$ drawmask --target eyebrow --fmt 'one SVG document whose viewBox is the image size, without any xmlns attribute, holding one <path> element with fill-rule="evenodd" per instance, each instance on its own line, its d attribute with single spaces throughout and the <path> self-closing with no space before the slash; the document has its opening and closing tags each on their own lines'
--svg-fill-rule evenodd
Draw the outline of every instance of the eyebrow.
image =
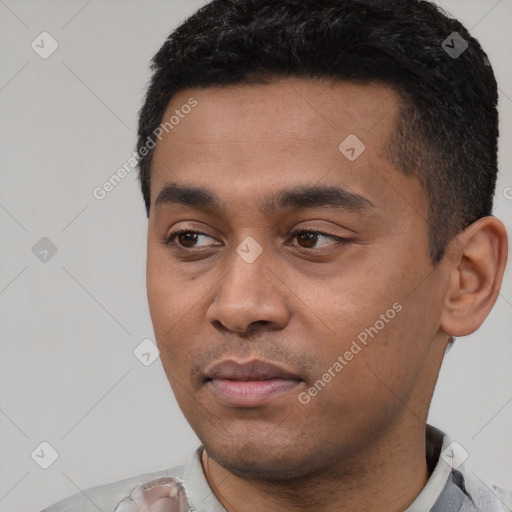
<svg viewBox="0 0 512 512">
<path fill-rule="evenodd" d="M 279 191 L 264 199 L 259 205 L 260 209 L 265 213 L 272 214 L 281 210 L 292 209 L 301 210 L 319 208 L 334 208 L 354 212 L 361 212 L 375 206 L 371 201 L 358 194 L 333 186 L 309 185 L 302 185 Z M 176 184 L 172 183 L 164 187 L 157 196 L 155 203 L 155 208 L 165 205 L 178 204 L 204 210 L 221 213 L 226 210 L 216 195 L 211 191 L 202 187 Z"/>
</svg>

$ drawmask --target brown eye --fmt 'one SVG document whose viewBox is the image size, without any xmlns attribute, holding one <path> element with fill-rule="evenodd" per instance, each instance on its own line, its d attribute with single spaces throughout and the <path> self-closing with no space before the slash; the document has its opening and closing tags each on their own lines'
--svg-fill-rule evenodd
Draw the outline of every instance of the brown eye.
<svg viewBox="0 0 512 512">
<path fill-rule="evenodd" d="M 194 246 L 194 245 L 197 241 L 198 233 L 187 231 L 189 232 L 182 232 L 177 234 L 178 242 L 185 247 L 189 248 Z"/>
<path fill-rule="evenodd" d="M 170 234 L 167 239 L 163 242 L 167 245 L 175 245 L 179 248 L 191 249 L 197 247 L 206 247 L 214 244 L 203 243 L 202 245 L 200 242 L 200 237 L 212 239 L 208 234 L 192 230 L 181 230 Z"/>
<path fill-rule="evenodd" d="M 334 245 L 336 242 L 341 243 L 348 243 L 349 239 L 332 235 L 311 229 L 305 229 L 300 231 L 293 233 L 293 238 L 297 239 L 299 247 L 309 249 L 320 249 L 325 246 Z M 319 244 L 319 239 L 323 239 L 328 241 L 328 243 L 324 243 L 317 247 L 318 242 Z"/>
<path fill-rule="evenodd" d="M 317 242 L 319 233 L 307 232 L 301 232 L 297 237 L 297 239 L 301 242 L 299 242 L 303 247 L 310 248 L 314 248 Z"/>
</svg>

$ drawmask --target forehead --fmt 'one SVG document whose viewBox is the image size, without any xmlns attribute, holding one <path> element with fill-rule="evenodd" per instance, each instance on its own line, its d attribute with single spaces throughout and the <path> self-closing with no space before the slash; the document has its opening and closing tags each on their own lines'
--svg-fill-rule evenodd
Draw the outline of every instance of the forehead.
<svg viewBox="0 0 512 512">
<path fill-rule="evenodd" d="M 370 83 L 337 82 L 315 79 L 286 78 L 275 80 L 267 84 L 245 84 L 181 90 L 172 99 L 163 118 L 165 122 L 193 96 L 199 104 L 188 117 L 202 121 L 189 130 L 190 124 L 182 120 L 173 130 L 173 135 L 182 140 L 186 138 L 189 143 L 196 141 L 202 143 L 207 139 L 210 143 L 223 142 L 228 138 L 233 142 L 243 143 L 244 147 L 249 148 L 249 141 L 245 137 L 250 134 L 262 141 L 274 142 L 270 146 L 275 147 L 276 139 L 272 138 L 277 135 L 283 149 L 286 136 L 292 149 L 294 144 L 322 143 L 322 147 L 329 147 L 345 134 L 353 133 L 376 139 L 393 129 L 401 100 L 395 91 L 385 85 Z"/>
<path fill-rule="evenodd" d="M 152 170 L 152 206 L 160 190 L 170 182 L 203 185 L 217 192 L 220 197 L 227 191 L 242 202 L 264 190 L 281 190 L 293 184 L 318 183 L 341 186 L 349 191 L 366 197 L 376 205 L 386 194 L 390 200 L 400 187 L 408 187 L 411 181 L 393 168 L 386 156 L 386 145 L 395 127 L 401 101 L 397 93 L 385 85 L 292 78 L 285 78 L 266 84 L 248 84 L 182 90 L 173 97 L 162 119 L 162 123 L 181 113 L 180 121 L 162 137 L 155 149 Z M 407 180 L 385 189 L 382 181 Z M 191 110 L 182 108 L 192 100 L 198 104 Z"/>
</svg>

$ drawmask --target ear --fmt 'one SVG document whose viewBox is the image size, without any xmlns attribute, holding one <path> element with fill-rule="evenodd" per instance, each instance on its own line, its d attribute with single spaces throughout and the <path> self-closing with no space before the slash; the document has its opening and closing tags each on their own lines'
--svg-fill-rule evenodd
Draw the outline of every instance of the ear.
<svg viewBox="0 0 512 512">
<path fill-rule="evenodd" d="M 470 334 L 479 328 L 491 310 L 499 293 L 507 260 L 508 248 L 507 234 L 503 223 L 494 217 L 489 216 L 480 219 L 469 226 L 452 240 L 447 247 L 446 255 L 448 268 L 448 284 L 441 319 L 440 327 L 446 334 L 457 337 Z"/>
</svg>

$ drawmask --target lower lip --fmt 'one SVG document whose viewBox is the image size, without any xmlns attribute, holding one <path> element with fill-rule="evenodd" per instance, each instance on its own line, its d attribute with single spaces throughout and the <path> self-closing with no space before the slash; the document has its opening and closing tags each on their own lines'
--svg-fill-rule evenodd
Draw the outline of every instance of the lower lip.
<svg viewBox="0 0 512 512">
<path fill-rule="evenodd" d="M 295 380 L 275 378 L 273 379 L 258 381 L 238 381 L 226 379 L 214 379 L 208 382 L 219 399 L 227 405 L 234 407 L 254 407 L 266 404 L 278 396 L 295 389 L 300 385 L 301 380 Z"/>
</svg>

